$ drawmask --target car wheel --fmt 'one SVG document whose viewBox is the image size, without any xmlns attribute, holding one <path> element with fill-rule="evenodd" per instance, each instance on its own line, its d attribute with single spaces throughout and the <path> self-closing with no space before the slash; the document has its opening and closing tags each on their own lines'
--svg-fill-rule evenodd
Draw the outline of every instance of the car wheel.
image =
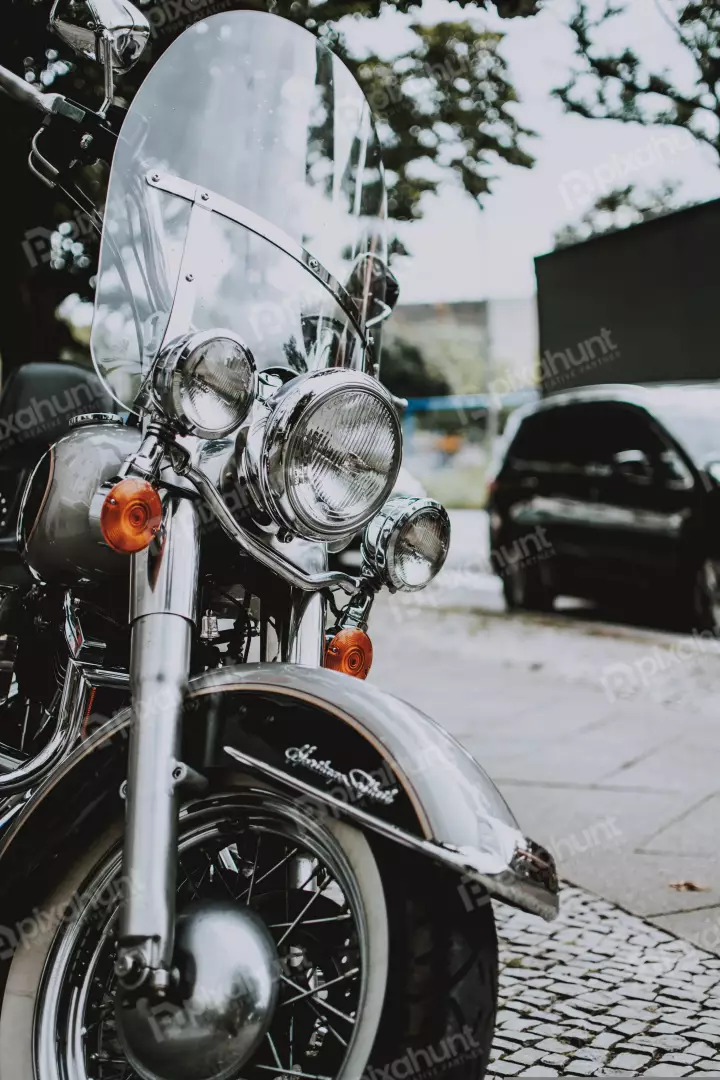
<svg viewBox="0 0 720 1080">
<path fill-rule="evenodd" d="M 682 629 L 690 631 L 709 632 L 715 634 L 720 632 L 720 577 L 718 573 L 718 563 L 707 557 L 696 568 L 689 587 L 688 601 L 686 601 Z"/>
<path fill-rule="evenodd" d="M 555 596 L 543 566 L 538 564 L 518 565 L 507 568 L 503 575 L 503 593 L 508 610 L 524 611 L 548 612 L 553 609 Z"/>
</svg>

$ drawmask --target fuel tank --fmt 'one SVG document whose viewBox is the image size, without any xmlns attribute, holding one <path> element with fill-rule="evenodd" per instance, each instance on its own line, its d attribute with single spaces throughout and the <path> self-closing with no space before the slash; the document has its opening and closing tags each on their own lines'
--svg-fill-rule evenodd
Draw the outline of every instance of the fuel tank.
<svg viewBox="0 0 720 1080">
<path fill-rule="evenodd" d="M 141 438 L 139 429 L 125 426 L 120 418 L 107 415 L 100 417 L 77 418 L 74 429 L 52 445 L 36 466 L 25 488 L 18 519 L 18 544 L 21 557 L 35 578 L 45 583 L 72 586 L 82 580 L 128 574 L 129 558 L 112 551 L 90 525 L 89 508 L 98 488 L 106 481 L 114 478 L 126 457 L 138 448 Z"/>
</svg>

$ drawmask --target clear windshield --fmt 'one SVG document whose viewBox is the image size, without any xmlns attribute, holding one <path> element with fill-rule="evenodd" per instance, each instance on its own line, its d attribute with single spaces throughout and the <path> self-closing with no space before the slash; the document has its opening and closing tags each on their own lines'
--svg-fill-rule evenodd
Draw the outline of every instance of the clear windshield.
<svg viewBox="0 0 720 1080">
<path fill-rule="evenodd" d="M 339 365 L 360 369 L 366 365 L 365 324 L 377 312 L 385 293 L 385 190 L 378 141 L 364 96 L 348 69 L 310 33 L 287 20 L 263 12 L 237 11 L 213 16 L 187 29 L 160 58 L 138 91 L 124 123 L 113 162 L 107 199 L 91 344 L 96 369 L 118 401 L 129 409 L 161 345 L 192 330 L 231 329 L 247 342 L 260 369 L 283 366 L 297 371 Z"/>
</svg>

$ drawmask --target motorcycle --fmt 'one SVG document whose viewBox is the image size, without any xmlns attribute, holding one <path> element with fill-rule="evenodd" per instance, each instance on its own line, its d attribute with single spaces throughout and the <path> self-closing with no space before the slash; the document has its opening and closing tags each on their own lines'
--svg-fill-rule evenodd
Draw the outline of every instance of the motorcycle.
<svg viewBox="0 0 720 1080">
<path fill-rule="evenodd" d="M 558 910 L 558 886 L 553 859 L 521 831 L 503 798 L 474 759 L 424 713 L 364 682 L 373 658 L 368 619 L 378 592 L 422 589 L 441 569 L 451 540 L 448 513 L 434 500 L 391 495 L 401 461 L 401 428 L 393 401 L 378 379 L 380 330 L 397 297 L 384 242 L 386 196 L 378 137 L 363 93 L 347 68 L 309 31 L 270 13 L 246 10 L 214 14 L 185 30 L 152 67 L 124 116 L 114 103 L 114 79 L 142 53 L 150 28 L 127 0 L 56 0 L 50 23 L 66 43 L 104 64 L 106 97 L 97 113 L 0 69 L 0 88 L 46 115 L 29 158 L 34 172 L 78 201 L 102 229 L 91 344 L 95 367 L 119 412 L 81 415 L 41 459 L 24 488 L 17 543 L 32 587 L 4 586 L 0 614 L 5 639 L 3 731 L 22 730 L 0 753 L 0 954 L 6 969 L 0 1004 L 0 1080 L 260 1080 L 269 1073 L 317 1080 L 421 1074 L 441 1067 L 454 1077 L 482 1078 L 488 1063 L 497 1003 L 498 953 L 491 901 L 507 903 L 551 920 Z M 103 153 L 112 163 L 104 213 L 89 207 L 77 181 L 84 162 Z M 364 528 L 359 574 L 327 570 L 327 557 Z"/>
</svg>

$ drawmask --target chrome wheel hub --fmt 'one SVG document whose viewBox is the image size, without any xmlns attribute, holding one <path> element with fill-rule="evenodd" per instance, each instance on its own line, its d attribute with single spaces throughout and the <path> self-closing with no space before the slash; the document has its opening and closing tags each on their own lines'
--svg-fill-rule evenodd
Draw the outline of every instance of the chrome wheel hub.
<svg viewBox="0 0 720 1080">
<path fill-rule="evenodd" d="M 42 1080 L 266 1080 L 296 1073 L 305 1080 L 329 1080 L 342 1074 L 344 1065 L 365 1038 L 364 1002 L 368 984 L 369 928 L 357 880 L 340 844 L 322 823 L 298 813 L 297 805 L 283 796 L 255 791 L 212 796 L 197 802 L 181 816 L 177 908 L 179 914 L 174 961 L 179 977 L 165 1002 L 142 1000 L 142 989 L 122 998 L 115 971 L 121 851 L 112 847 L 87 880 L 70 919 L 61 925 L 47 960 L 35 1010 L 35 1074 Z"/>
<path fill-rule="evenodd" d="M 118 1033 L 129 1063 L 143 1080 L 228 1080 L 258 1049 L 270 1026 L 278 998 L 279 960 L 275 944 L 263 921 L 249 909 L 219 902 L 197 904 L 178 919 L 174 963 L 178 976 L 176 985 L 166 999 L 152 1001 L 138 993 L 121 995 L 117 1004 Z"/>
</svg>

